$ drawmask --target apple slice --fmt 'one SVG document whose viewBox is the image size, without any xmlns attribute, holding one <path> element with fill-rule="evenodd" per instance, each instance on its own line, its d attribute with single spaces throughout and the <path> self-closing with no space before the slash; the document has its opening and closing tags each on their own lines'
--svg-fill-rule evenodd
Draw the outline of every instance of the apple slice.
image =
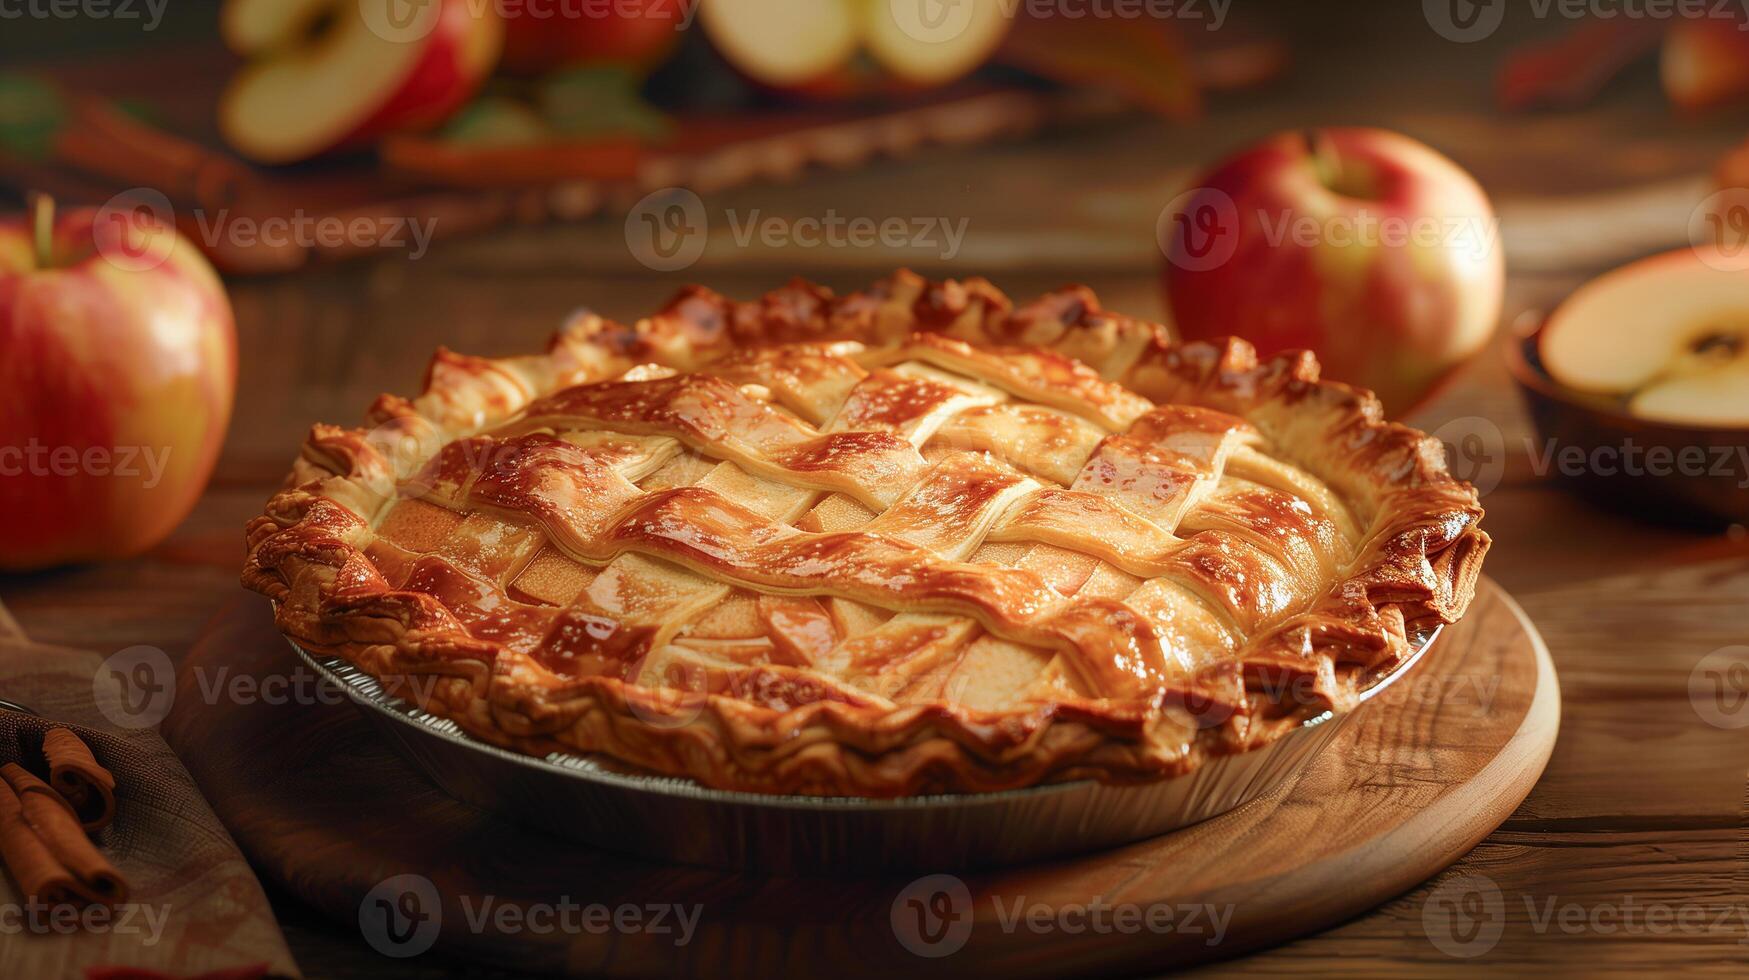
<svg viewBox="0 0 1749 980">
<path fill-rule="evenodd" d="M 1629 403 L 1629 412 L 1642 418 L 1691 425 L 1749 425 L 1749 360 L 1740 357 L 1722 366 L 1675 375 L 1654 383 L 1635 395 Z"/>
<path fill-rule="evenodd" d="M 1628 411 L 1643 418 L 1682 424 L 1749 425 L 1749 271 L 1734 270 L 1728 260 L 1710 247 L 1677 250 L 1637 262 L 1609 273 L 1581 287 L 1552 313 L 1539 341 L 1543 363 L 1556 382 L 1575 391 L 1627 397 Z"/>
<path fill-rule="evenodd" d="M 699 11 L 701 25 L 715 47 L 732 66 L 759 83 L 782 89 L 805 87 L 844 68 L 856 56 L 860 30 L 851 0 L 701 0 Z"/>
<path fill-rule="evenodd" d="M 1013 24 L 1005 0 L 864 0 L 863 39 L 873 59 L 900 78 L 916 85 L 938 85 L 948 83 L 978 68 L 993 55 Z"/>
<path fill-rule="evenodd" d="M 220 102 L 219 124 L 228 142 L 246 156 L 261 163 L 284 164 L 363 144 L 385 133 L 429 128 L 441 122 L 469 98 L 493 66 L 503 43 L 503 26 L 492 4 L 476 5 L 467 0 L 427 0 L 366 5 L 350 0 L 229 0 L 222 14 L 222 31 L 229 46 L 251 61 L 234 79 Z"/>
</svg>

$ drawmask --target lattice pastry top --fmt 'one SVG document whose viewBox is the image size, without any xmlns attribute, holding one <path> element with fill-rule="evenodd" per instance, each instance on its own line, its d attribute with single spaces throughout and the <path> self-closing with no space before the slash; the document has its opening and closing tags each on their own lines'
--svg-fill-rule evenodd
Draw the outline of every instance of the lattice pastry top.
<svg viewBox="0 0 1749 980">
<path fill-rule="evenodd" d="M 379 398 L 362 430 L 316 425 L 285 488 L 249 526 L 245 584 L 275 599 L 281 629 L 308 648 L 342 654 L 481 738 L 529 752 L 580 751 L 715 786 L 759 791 L 867 795 L 989 790 L 1075 777 L 1138 781 L 1185 772 L 1211 754 L 1254 747 L 1318 711 L 1351 706 L 1360 687 L 1405 657 L 1408 633 L 1461 615 L 1488 545 L 1474 489 L 1448 475 L 1436 440 L 1383 420 L 1372 395 L 1325 381 L 1305 352 L 1258 361 L 1245 343 L 1175 345 L 1162 328 L 1102 311 L 1089 291 L 1071 287 L 1018 309 L 985 281 L 931 283 L 904 272 L 849 297 L 799 282 L 745 305 L 694 287 L 633 328 L 582 314 L 538 357 L 486 361 L 439 350 L 420 399 Z"/>
</svg>

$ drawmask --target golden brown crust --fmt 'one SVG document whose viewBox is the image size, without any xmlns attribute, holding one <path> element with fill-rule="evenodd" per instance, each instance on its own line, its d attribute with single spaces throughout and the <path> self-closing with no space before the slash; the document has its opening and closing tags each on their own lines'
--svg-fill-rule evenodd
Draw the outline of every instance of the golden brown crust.
<svg viewBox="0 0 1749 980">
<path fill-rule="evenodd" d="M 280 628 L 306 648 L 342 655 L 480 738 L 528 752 L 599 752 L 633 766 L 748 791 L 883 796 L 996 790 L 1071 778 L 1135 781 L 1166 777 L 1280 735 L 1292 718 L 1351 705 L 1363 681 L 1403 661 L 1411 632 L 1455 620 L 1467 607 L 1487 544 L 1475 491 L 1449 475 L 1435 440 L 1384 419 L 1372 394 L 1319 379 L 1317 361 L 1303 351 L 1259 361 L 1245 342 L 1173 344 L 1161 327 L 1102 311 L 1091 292 L 1074 286 L 1017 309 L 986 281 L 933 283 L 904 272 L 843 298 L 799 281 L 748 304 L 694 286 L 635 327 L 583 315 L 541 356 L 492 361 L 439 351 L 419 399 L 379 398 L 365 430 L 316 425 L 284 489 L 249 526 L 244 585 L 273 599 Z M 830 512 L 773 516 L 706 485 L 665 484 L 658 468 L 678 444 L 748 480 L 772 478 L 880 517 L 854 533 L 829 534 Z M 834 602 L 904 614 L 868 637 L 901 636 L 908 661 L 853 684 L 809 659 L 810 631 L 827 630 L 847 656 Z M 654 559 L 666 568 L 661 609 L 609 616 L 564 584 L 542 605 L 547 578 Z M 754 660 L 700 655 L 664 662 L 675 618 L 695 620 L 743 595 L 764 620 L 718 640 L 729 651 L 739 635 L 767 644 Z M 956 696 L 957 663 L 1035 650 L 1048 665 L 1020 697 L 989 707 Z M 498 553 L 434 556 L 410 543 L 473 512 L 513 522 L 487 536 Z M 1080 578 L 1065 587 L 1061 568 L 969 565 L 943 550 L 977 543 L 1077 557 Z M 1201 489 L 1149 497 L 1135 477 L 1183 472 Z M 964 419 L 938 436 L 961 455 L 917 455 L 940 417 Z M 971 543 L 929 541 L 926 516 L 942 528 L 983 527 Z M 1081 583 L 1122 577 L 1144 585 L 1120 600 Z M 812 398 L 823 392 L 852 425 L 836 433 Z M 986 450 L 1022 445 L 1039 459 L 989 460 Z M 380 535 L 386 514 L 403 505 L 408 528 Z M 955 388 L 928 374 L 937 369 L 978 379 Z M 1077 461 L 1053 478 L 1055 454 Z M 830 540 L 836 564 L 815 560 Z M 1194 618 L 1203 632 L 1171 632 Z"/>
</svg>

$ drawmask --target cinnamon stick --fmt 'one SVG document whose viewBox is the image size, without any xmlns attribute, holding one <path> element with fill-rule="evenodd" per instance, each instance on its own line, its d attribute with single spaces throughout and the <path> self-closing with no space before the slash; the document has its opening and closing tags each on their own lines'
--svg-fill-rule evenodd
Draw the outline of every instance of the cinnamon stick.
<svg viewBox="0 0 1749 980">
<path fill-rule="evenodd" d="M 54 789 L 16 763 L 7 763 L 0 767 L 0 775 L 22 808 L 24 820 L 57 863 L 71 873 L 75 890 L 81 897 L 99 905 L 125 902 L 129 888 L 116 868 L 95 846 L 87 836 L 72 808 Z"/>
<path fill-rule="evenodd" d="M 82 95 L 69 98 L 73 119 L 56 134 L 55 155 L 78 168 L 119 181 L 158 189 L 175 201 L 211 211 L 232 206 L 254 182 L 253 174 L 237 161 L 221 153 L 156 128 L 125 114 L 104 98 Z"/>
<path fill-rule="evenodd" d="M 89 833 L 100 830 L 112 822 L 115 814 L 114 775 L 98 763 L 87 745 L 70 729 L 56 726 L 43 734 L 43 752 L 49 767 L 49 783 L 73 808 L 84 830 Z"/>
<path fill-rule="evenodd" d="M 53 907 L 78 903 L 80 895 L 72 873 L 55 858 L 25 818 L 21 801 L 7 783 L 0 781 L 0 855 L 23 895 L 29 900 Z"/>
</svg>

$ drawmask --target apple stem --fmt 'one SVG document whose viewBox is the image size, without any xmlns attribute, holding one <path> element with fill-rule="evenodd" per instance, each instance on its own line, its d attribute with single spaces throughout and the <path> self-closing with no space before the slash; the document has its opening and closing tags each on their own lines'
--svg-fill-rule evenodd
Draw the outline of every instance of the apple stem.
<svg viewBox="0 0 1749 980">
<path fill-rule="evenodd" d="M 1308 154 L 1311 158 L 1320 183 L 1327 188 L 1334 189 L 1340 172 L 1340 167 L 1328 137 L 1319 130 L 1307 129 L 1302 134 Z"/>
<path fill-rule="evenodd" d="M 47 269 L 52 267 L 54 254 L 53 244 L 54 230 L 54 200 L 51 195 L 39 192 L 31 194 L 29 200 L 32 221 L 35 256 L 39 269 Z"/>
</svg>

